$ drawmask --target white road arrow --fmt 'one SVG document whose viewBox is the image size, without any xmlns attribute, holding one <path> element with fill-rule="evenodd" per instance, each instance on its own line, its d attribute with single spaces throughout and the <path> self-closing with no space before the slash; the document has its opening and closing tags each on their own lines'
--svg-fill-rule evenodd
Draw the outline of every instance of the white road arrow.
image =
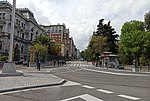
<svg viewBox="0 0 150 101">
<path fill-rule="evenodd" d="M 104 101 L 100 99 L 91 95 L 87 94 L 82 94 L 84 95 L 81 95 L 73 97 L 67 99 L 59 100 L 61 101 L 69 101 L 75 99 L 80 98 L 87 101 Z"/>
</svg>

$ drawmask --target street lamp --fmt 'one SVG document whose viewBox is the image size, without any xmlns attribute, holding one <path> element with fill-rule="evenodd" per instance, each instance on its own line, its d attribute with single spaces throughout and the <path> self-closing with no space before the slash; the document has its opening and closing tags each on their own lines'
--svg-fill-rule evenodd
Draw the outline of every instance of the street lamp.
<svg viewBox="0 0 150 101">
<path fill-rule="evenodd" d="M 13 45 L 14 41 L 13 43 L 14 39 L 14 29 L 15 15 L 16 1 L 17 0 L 13 0 L 12 13 L 11 27 L 10 42 L 9 58 L 9 59 L 8 63 L 4 63 L 3 70 L 2 68 L 2 73 L 9 75 L 23 75 L 23 73 L 17 72 L 15 67 L 15 63 L 12 62 L 13 50 Z"/>
</svg>

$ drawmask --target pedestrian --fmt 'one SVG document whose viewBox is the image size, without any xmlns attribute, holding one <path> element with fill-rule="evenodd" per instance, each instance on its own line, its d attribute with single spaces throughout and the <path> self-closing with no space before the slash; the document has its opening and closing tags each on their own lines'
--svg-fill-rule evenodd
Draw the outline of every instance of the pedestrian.
<svg viewBox="0 0 150 101">
<path fill-rule="evenodd" d="M 66 60 L 65 58 L 64 64 L 66 65 Z"/>
<path fill-rule="evenodd" d="M 39 70 L 40 72 L 40 67 L 41 63 L 39 59 L 37 61 L 37 70 Z"/>
<path fill-rule="evenodd" d="M 54 60 L 54 67 L 56 64 L 56 60 Z"/>
<path fill-rule="evenodd" d="M 142 69 L 142 64 L 140 64 L 140 72 Z"/>
<path fill-rule="evenodd" d="M 58 68 L 59 66 L 59 60 L 57 60 Z"/>
<path fill-rule="evenodd" d="M 108 70 L 108 65 L 107 60 L 105 63 L 105 68 L 106 66 Z"/>
</svg>

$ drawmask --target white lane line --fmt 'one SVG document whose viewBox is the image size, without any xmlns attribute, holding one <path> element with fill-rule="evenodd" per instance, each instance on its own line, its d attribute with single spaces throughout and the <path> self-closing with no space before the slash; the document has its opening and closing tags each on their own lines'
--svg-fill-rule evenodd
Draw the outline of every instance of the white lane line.
<svg viewBox="0 0 150 101">
<path fill-rule="evenodd" d="M 63 85 L 61 86 L 77 86 L 82 84 L 75 82 L 69 81 L 67 82 Z"/>
<path fill-rule="evenodd" d="M 82 85 L 82 87 L 90 89 L 94 89 L 96 87 L 92 87 L 87 85 Z"/>
<path fill-rule="evenodd" d="M 21 92 L 21 90 L 16 90 L 18 91 L 13 91 L 1 93 L 0 94 L 1 95 L 9 94 Z"/>
<path fill-rule="evenodd" d="M 97 89 L 97 91 L 109 94 L 113 93 L 115 93 L 107 90 L 101 89 Z"/>
<path fill-rule="evenodd" d="M 78 95 L 80 96 L 72 97 L 67 99 L 59 100 L 62 101 L 68 101 L 79 98 L 84 99 L 86 101 L 103 101 L 103 100 L 88 94 L 84 94 L 82 95 Z"/>
<path fill-rule="evenodd" d="M 150 76 L 150 75 L 142 74 L 132 74 L 124 73 L 120 73 L 110 72 L 97 70 L 89 69 L 84 68 L 84 70 L 95 72 L 103 73 L 107 74 L 120 75 L 125 76 L 123 75 L 130 76 Z"/>
<path fill-rule="evenodd" d="M 22 90 L 20 91 L 27 92 L 25 91 L 30 91 L 32 89 L 24 89 L 26 90 Z"/>
<path fill-rule="evenodd" d="M 92 96 L 88 94 L 83 94 L 85 95 L 80 96 L 81 98 L 87 101 L 103 101 L 103 100 L 96 97 Z"/>
<path fill-rule="evenodd" d="M 139 100 L 140 98 L 135 97 L 126 95 L 118 95 L 116 96 L 122 97 L 128 99 L 135 100 Z"/>
</svg>

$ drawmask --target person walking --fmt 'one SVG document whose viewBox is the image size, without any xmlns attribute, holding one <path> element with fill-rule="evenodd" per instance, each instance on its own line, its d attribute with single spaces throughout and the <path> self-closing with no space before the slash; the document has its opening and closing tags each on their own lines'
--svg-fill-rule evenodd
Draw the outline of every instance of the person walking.
<svg viewBox="0 0 150 101">
<path fill-rule="evenodd" d="M 54 67 L 56 64 L 56 60 L 54 60 Z"/>
<path fill-rule="evenodd" d="M 37 70 L 39 70 L 40 72 L 40 67 L 41 63 L 39 59 L 37 61 Z"/>
<path fill-rule="evenodd" d="M 59 60 L 57 60 L 58 68 L 59 66 Z"/>
</svg>

